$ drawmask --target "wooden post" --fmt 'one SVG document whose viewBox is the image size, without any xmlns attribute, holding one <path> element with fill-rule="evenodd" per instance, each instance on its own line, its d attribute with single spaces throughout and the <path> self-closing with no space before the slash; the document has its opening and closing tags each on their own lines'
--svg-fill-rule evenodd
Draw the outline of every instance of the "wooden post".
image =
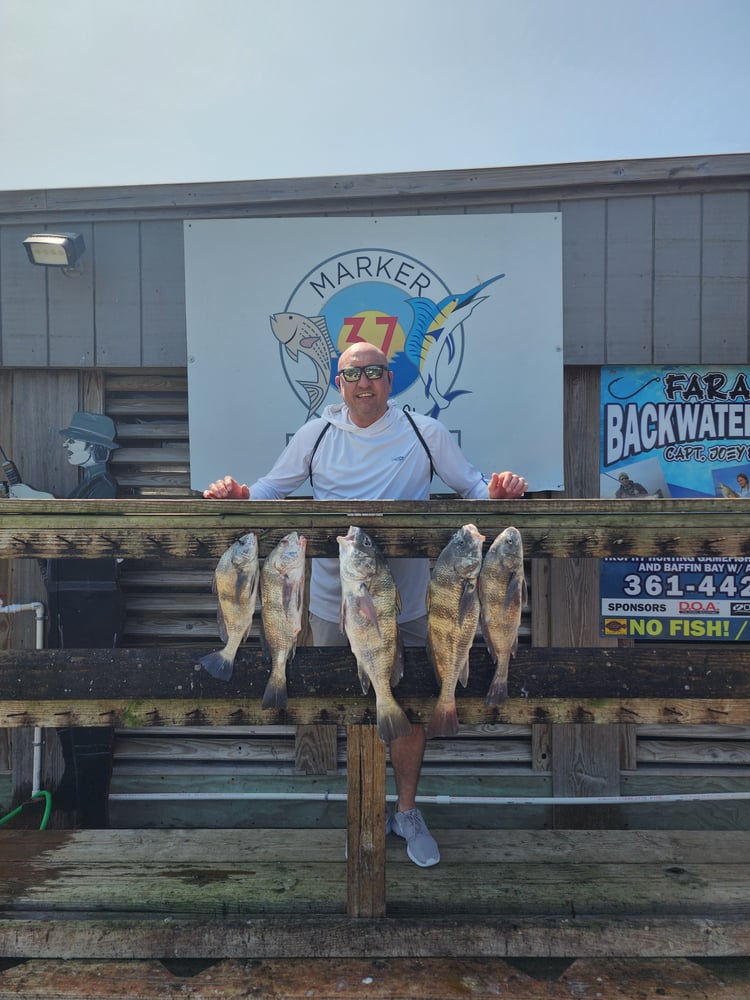
<svg viewBox="0 0 750 1000">
<path fill-rule="evenodd" d="M 374 725 L 348 725 L 347 730 L 347 911 L 350 917 L 378 918 L 385 916 L 385 798 L 386 794 L 385 771 L 386 759 L 385 746 Z"/>
</svg>

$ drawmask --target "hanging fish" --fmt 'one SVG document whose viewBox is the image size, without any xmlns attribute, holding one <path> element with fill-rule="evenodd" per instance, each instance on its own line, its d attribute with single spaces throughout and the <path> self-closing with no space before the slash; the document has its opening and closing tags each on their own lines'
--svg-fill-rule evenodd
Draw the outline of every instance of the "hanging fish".
<svg viewBox="0 0 750 1000">
<path fill-rule="evenodd" d="M 427 653 L 442 687 L 427 730 L 428 737 L 456 735 L 458 722 L 455 692 L 458 681 L 465 687 L 469 674 L 469 653 L 476 635 L 480 609 L 477 582 L 482 563 L 482 546 L 485 538 L 473 524 L 466 524 L 455 533 L 438 557 L 432 570 L 428 591 Z"/>
<path fill-rule="evenodd" d="M 305 580 L 305 566 L 306 538 L 294 531 L 282 538 L 264 561 L 261 569 L 260 580 L 262 630 L 261 639 L 263 647 L 271 661 L 271 671 L 262 701 L 262 708 L 286 708 L 287 702 L 286 666 L 295 656 L 297 639 L 301 629 Z"/>
<path fill-rule="evenodd" d="M 250 632 L 256 607 L 259 579 L 258 543 L 255 533 L 246 533 L 225 551 L 218 562 L 213 579 L 213 590 L 218 596 L 218 609 L 217 616 L 220 638 L 225 644 L 224 648 L 202 657 L 198 662 L 213 676 L 226 682 L 231 678 L 237 650 Z"/>
<path fill-rule="evenodd" d="M 377 727 L 382 739 L 386 742 L 412 733 L 411 722 L 394 698 L 391 687 L 397 684 L 403 673 L 403 653 L 397 625 L 400 602 L 398 591 L 385 558 L 370 537 L 360 527 L 350 526 L 347 536 L 338 536 L 340 555 L 340 575 L 342 592 L 341 627 L 346 634 L 357 661 L 360 682 L 365 693 L 373 686 L 376 697 Z"/>
<path fill-rule="evenodd" d="M 498 705 L 506 699 L 509 661 L 517 652 L 519 627 L 522 607 L 527 603 L 527 588 L 524 574 L 522 541 L 520 533 L 514 526 L 508 526 L 496 537 L 484 558 L 479 577 L 480 619 L 481 630 L 496 669 L 486 697 L 486 705 Z"/>
</svg>

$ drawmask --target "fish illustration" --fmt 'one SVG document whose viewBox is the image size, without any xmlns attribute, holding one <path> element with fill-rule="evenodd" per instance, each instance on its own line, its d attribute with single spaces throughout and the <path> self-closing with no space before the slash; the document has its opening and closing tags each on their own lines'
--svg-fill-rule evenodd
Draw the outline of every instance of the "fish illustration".
<svg viewBox="0 0 750 1000">
<path fill-rule="evenodd" d="M 330 386 L 331 370 L 331 361 L 338 356 L 330 336 L 324 316 L 308 317 L 295 313 L 277 313 L 270 316 L 271 330 L 294 362 L 298 362 L 300 354 L 308 358 L 313 364 L 316 377 L 314 381 L 298 380 L 298 384 L 304 389 L 308 397 L 308 419 L 315 413 L 325 397 Z"/>
<path fill-rule="evenodd" d="M 242 536 L 223 553 L 217 565 L 213 580 L 213 590 L 218 596 L 218 609 L 217 616 L 220 637 L 225 644 L 224 648 L 202 657 L 199 662 L 213 677 L 229 682 L 233 672 L 234 661 L 238 648 L 250 632 L 256 607 L 259 579 L 258 545 L 256 535 L 251 532 Z"/>
<path fill-rule="evenodd" d="M 519 627 L 521 618 L 521 611 L 527 600 L 527 588 L 524 574 L 522 541 L 520 533 L 514 526 L 508 526 L 495 538 L 484 558 L 479 577 L 480 623 L 483 635 L 496 669 L 486 696 L 486 705 L 498 705 L 507 698 L 507 685 L 509 661 L 517 652 Z"/>
<path fill-rule="evenodd" d="M 286 667 L 295 655 L 297 638 L 301 629 L 305 578 L 305 562 L 306 538 L 293 531 L 283 537 L 263 562 L 260 579 L 262 634 L 261 639 L 263 647 L 271 661 L 271 671 L 262 701 L 262 708 L 285 708 L 287 704 Z"/>
<path fill-rule="evenodd" d="M 452 386 L 461 358 L 457 348 L 454 332 L 471 314 L 476 307 L 489 296 L 479 294 L 491 284 L 506 275 L 500 274 L 479 284 L 465 293 L 449 295 L 437 303 L 425 297 L 414 297 L 407 300 L 414 313 L 414 321 L 406 337 L 404 352 L 417 369 L 424 386 L 425 395 L 433 404 L 429 415 L 435 417 L 459 395 L 466 394 L 469 390 L 449 389 L 443 393 L 438 380 L 438 362 L 443 370 L 442 384 Z"/>
<path fill-rule="evenodd" d="M 367 533 L 357 526 L 350 526 L 346 536 L 338 536 L 340 573 L 342 593 L 341 628 L 346 634 L 357 662 L 358 672 L 363 691 L 367 693 L 371 683 L 375 692 L 377 724 L 380 736 L 386 742 L 412 733 L 411 722 L 394 698 L 391 687 L 399 682 L 403 673 L 403 652 L 397 624 L 400 601 L 398 591 L 385 558 Z"/>
<path fill-rule="evenodd" d="M 458 720 L 455 693 L 457 681 L 466 686 L 469 674 L 469 653 L 476 634 L 480 611 L 477 581 L 482 563 L 482 548 L 485 538 L 473 524 L 466 524 L 456 531 L 438 557 L 432 570 L 427 597 L 428 618 L 427 637 L 427 652 L 441 686 L 440 692 L 427 729 L 427 737 L 455 735 L 458 729 Z"/>
</svg>

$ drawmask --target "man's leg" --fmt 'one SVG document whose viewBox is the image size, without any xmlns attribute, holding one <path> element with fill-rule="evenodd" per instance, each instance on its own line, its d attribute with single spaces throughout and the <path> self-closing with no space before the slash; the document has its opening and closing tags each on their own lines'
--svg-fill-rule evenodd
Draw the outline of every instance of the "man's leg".
<svg viewBox="0 0 750 1000">
<path fill-rule="evenodd" d="M 389 745 L 391 764 L 393 769 L 398 799 L 396 807 L 397 811 L 404 812 L 414 808 L 416 804 L 415 799 L 419 780 L 426 741 L 424 724 L 412 724 L 412 734 L 392 740 Z"/>
</svg>

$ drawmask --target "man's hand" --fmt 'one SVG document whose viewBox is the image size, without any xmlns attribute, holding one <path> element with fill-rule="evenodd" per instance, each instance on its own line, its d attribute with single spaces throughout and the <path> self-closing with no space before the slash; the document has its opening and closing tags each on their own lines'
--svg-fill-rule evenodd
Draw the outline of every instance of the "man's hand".
<svg viewBox="0 0 750 1000">
<path fill-rule="evenodd" d="M 250 499 L 250 492 L 247 484 L 240 484 L 230 476 L 225 476 L 224 478 L 212 483 L 203 493 L 204 498 L 224 500 L 231 499 Z"/>
<path fill-rule="evenodd" d="M 514 499 L 523 497 L 528 487 L 528 483 L 524 478 L 509 471 L 501 473 L 493 473 L 488 484 L 488 497 L 491 499 Z"/>
</svg>

